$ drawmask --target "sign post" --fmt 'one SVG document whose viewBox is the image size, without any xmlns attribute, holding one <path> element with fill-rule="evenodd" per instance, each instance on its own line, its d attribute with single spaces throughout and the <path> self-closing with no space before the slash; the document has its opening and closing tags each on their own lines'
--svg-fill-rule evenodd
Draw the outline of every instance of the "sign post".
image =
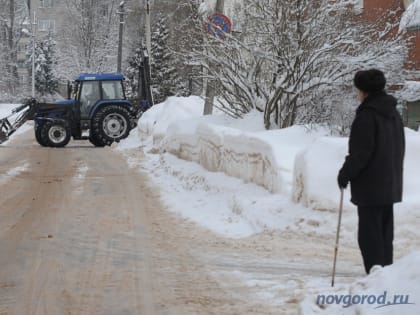
<svg viewBox="0 0 420 315">
<path fill-rule="evenodd" d="M 224 1 L 218 0 L 217 5 L 217 12 L 209 17 L 206 26 L 206 31 L 211 34 L 218 39 L 224 40 L 227 34 L 232 32 L 232 24 L 229 18 L 222 13 Z M 204 111 L 203 115 L 208 115 L 212 114 L 213 110 L 214 97 L 216 93 L 214 83 L 210 79 L 207 83 L 206 95 L 205 100 Z M 210 67 L 216 67 L 214 64 Z"/>
</svg>

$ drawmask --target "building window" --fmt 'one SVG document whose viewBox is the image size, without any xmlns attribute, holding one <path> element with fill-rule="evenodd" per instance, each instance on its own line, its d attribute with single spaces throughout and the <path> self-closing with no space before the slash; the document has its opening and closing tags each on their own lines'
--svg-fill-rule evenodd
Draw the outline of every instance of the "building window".
<svg viewBox="0 0 420 315">
<path fill-rule="evenodd" d="M 40 7 L 43 8 L 52 8 L 53 6 L 53 4 L 54 0 L 40 0 Z"/>
<path fill-rule="evenodd" d="M 55 28 L 55 21 L 53 20 L 38 20 L 38 31 L 45 32 L 54 32 Z"/>
</svg>

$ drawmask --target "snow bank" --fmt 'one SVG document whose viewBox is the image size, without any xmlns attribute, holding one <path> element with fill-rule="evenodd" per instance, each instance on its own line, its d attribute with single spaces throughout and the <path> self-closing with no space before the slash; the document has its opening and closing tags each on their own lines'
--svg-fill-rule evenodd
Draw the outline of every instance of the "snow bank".
<svg viewBox="0 0 420 315">
<path fill-rule="evenodd" d="M 419 27 L 420 25 L 420 0 L 413 0 L 415 1 L 411 4 L 409 6 L 403 15 L 400 24 L 400 30 Z"/>
<path fill-rule="evenodd" d="M 160 141 L 164 137 L 168 127 L 173 121 L 181 120 L 201 116 L 203 112 L 204 102 L 202 99 L 196 96 L 190 97 L 169 97 L 166 102 L 154 106 L 144 113 L 139 122 L 138 128 L 143 137 L 153 136 L 153 140 L 155 143 Z"/>
<path fill-rule="evenodd" d="M 261 113 L 251 112 L 242 119 L 234 119 L 221 113 L 209 116 L 201 116 L 204 104 L 202 99 L 197 97 L 181 98 L 174 97 L 161 104 L 155 106 L 144 114 L 139 121 L 139 136 L 129 138 L 135 142 L 139 139 L 152 138 L 153 146 L 161 152 L 169 152 L 182 159 L 198 163 L 210 171 L 221 172 L 242 179 L 246 182 L 252 182 L 262 186 L 272 192 L 290 191 L 293 169 L 294 157 L 300 149 L 316 137 L 318 133 L 311 133 L 301 126 L 279 131 L 265 131 L 262 121 Z M 118 147 L 122 149 L 131 147 L 134 143 L 123 144 Z"/>
<path fill-rule="evenodd" d="M 347 152 L 347 138 L 327 137 L 328 131 L 324 129 L 310 130 L 300 125 L 280 130 L 267 131 L 263 128 L 261 113 L 255 112 L 246 115 L 244 119 L 234 119 L 223 114 L 202 116 L 203 100 L 197 97 L 181 98 L 173 97 L 146 112 L 140 120 L 138 134 L 133 134 L 131 144 L 128 140 L 121 148 L 132 148 L 143 138 L 152 138 L 154 147 L 159 152 L 168 152 L 184 160 L 196 162 L 210 171 L 223 173 L 264 187 L 271 192 L 286 194 L 295 202 L 316 210 L 333 210 L 338 208 L 339 194 L 336 178 Z M 407 149 L 405 165 L 404 199 L 403 210 L 411 212 L 420 205 L 416 192 L 420 184 L 420 169 L 416 166 L 417 158 L 420 154 L 420 133 L 407 129 Z M 350 192 L 347 188 L 344 200 L 345 209 L 354 209 L 350 202 Z"/>
<path fill-rule="evenodd" d="M 171 153 L 183 159 L 196 162 L 200 164 L 208 170 L 216 172 L 223 172 L 231 176 L 243 179 L 247 182 L 252 182 L 261 185 L 270 191 L 275 192 L 280 192 L 282 180 L 274 153 L 270 145 L 249 133 L 236 129 L 209 124 L 201 123 L 196 124 L 192 130 L 193 121 L 183 122 L 169 126 L 167 137 L 163 140 L 161 149 Z M 188 125 L 190 128 L 183 127 L 182 124 Z"/>
<path fill-rule="evenodd" d="M 420 148 L 420 132 L 417 132 L 410 129 L 406 128 L 406 151 L 404 169 L 404 207 L 409 208 L 417 208 L 417 211 L 420 207 L 419 188 L 420 186 L 420 170 L 419 166 Z"/>
<path fill-rule="evenodd" d="M 396 262 L 394 265 L 388 266 L 373 273 L 365 278 L 354 283 L 348 287 L 335 289 L 329 288 L 319 288 L 309 293 L 306 298 L 301 304 L 299 314 L 302 315 L 313 315 L 317 314 L 326 315 L 398 315 L 402 314 L 407 315 L 416 315 L 420 313 L 420 271 L 418 267 L 420 264 L 420 251 L 412 253 Z M 336 297 L 335 302 L 329 304 L 325 302 L 318 306 L 327 296 L 332 296 Z M 364 295 L 371 298 L 366 298 L 364 303 L 360 302 Z M 350 298 L 356 302 L 352 306 L 348 301 Z M 340 297 L 343 297 L 340 303 L 336 302 Z"/>
<path fill-rule="evenodd" d="M 347 138 L 324 137 L 320 137 L 313 143 L 300 152 L 297 156 L 294 167 L 292 196 L 295 202 L 300 203 L 307 207 L 320 210 L 338 209 L 339 199 L 339 191 L 336 180 L 338 172 L 342 165 L 347 151 Z M 347 190 L 345 199 L 346 203 L 346 207 L 350 207 L 348 192 Z"/>
<path fill-rule="evenodd" d="M 321 137 L 297 155 L 294 169 L 293 182 L 293 200 L 304 205 L 312 208 L 321 210 L 332 209 L 337 209 L 339 201 L 339 193 L 336 180 L 338 172 L 343 163 L 347 150 L 347 138 Z M 404 202 L 401 207 L 405 211 L 410 211 L 420 207 L 420 200 L 418 197 L 418 187 L 420 187 L 420 169 L 418 166 L 418 158 L 420 155 L 420 133 L 406 128 L 406 151 L 404 175 Z M 349 190 L 347 188 L 345 199 L 345 208 L 351 208 Z"/>
<path fill-rule="evenodd" d="M 309 133 L 302 125 L 282 130 L 249 132 L 248 130 L 258 129 L 255 122 L 258 118 L 260 129 L 262 117 L 252 113 L 243 120 L 233 120 L 229 118 L 225 118 L 211 116 L 198 119 L 184 120 L 175 122 L 169 125 L 166 135 L 160 145 L 160 149 L 173 154 L 182 159 L 198 163 L 210 171 L 221 172 L 262 186 L 272 192 L 289 192 L 291 184 L 294 159 L 299 150 L 315 139 L 318 133 Z M 221 124 L 232 126 L 227 127 Z"/>
</svg>

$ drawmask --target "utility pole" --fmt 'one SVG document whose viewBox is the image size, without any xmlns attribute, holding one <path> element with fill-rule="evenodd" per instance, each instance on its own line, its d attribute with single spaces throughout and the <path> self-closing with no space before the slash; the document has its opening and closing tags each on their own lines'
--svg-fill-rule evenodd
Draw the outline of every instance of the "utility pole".
<svg viewBox="0 0 420 315">
<path fill-rule="evenodd" d="M 223 14 L 224 12 L 224 5 L 225 1 L 223 0 L 217 0 L 216 7 L 216 13 L 220 13 Z"/>
<path fill-rule="evenodd" d="M 204 115 L 211 115 L 213 112 L 213 107 L 216 90 L 215 83 L 210 80 L 207 82 L 206 97 L 205 95 Z M 223 14 L 224 10 L 224 5 L 225 1 L 223 0 L 217 0 L 216 7 L 216 12 L 214 13 L 218 13 Z M 210 64 L 210 68 L 215 66 Z"/>
<path fill-rule="evenodd" d="M 151 44 L 151 27 L 150 8 L 150 0 L 146 0 L 146 17 L 145 21 L 146 25 L 145 24 L 146 36 L 146 47 L 148 52 L 149 58 L 150 61 L 152 57 Z"/>
<path fill-rule="evenodd" d="M 117 73 L 121 73 L 122 57 L 122 49 L 123 37 L 124 23 L 125 7 L 124 9 L 125 1 L 122 1 L 119 5 L 119 11 L 116 13 L 119 15 L 120 19 L 119 18 L 120 23 L 119 26 L 119 37 L 118 48 L 117 67 Z"/>
<path fill-rule="evenodd" d="M 34 9 L 33 16 L 33 20 L 31 23 L 32 47 L 32 88 L 31 95 L 34 99 L 35 95 L 35 55 L 36 51 L 35 47 L 36 33 L 36 24 L 37 26 L 36 19 L 36 12 Z"/>
</svg>

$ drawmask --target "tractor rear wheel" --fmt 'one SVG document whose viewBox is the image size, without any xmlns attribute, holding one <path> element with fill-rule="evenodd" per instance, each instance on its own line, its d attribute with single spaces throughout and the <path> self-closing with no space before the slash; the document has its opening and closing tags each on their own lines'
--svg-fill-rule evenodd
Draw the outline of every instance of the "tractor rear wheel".
<svg viewBox="0 0 420 315">
<path fill-rule="evenodd" d="M 91 138 L 96 140 L 105 145 L 111 145 L 114 141 L 119 142 L 119 140 L 123 139 L 128 137 L 130 130 L 130 114 L 128 110 L 123 106 L 119 105 L 109 105 L 98 110 L 98 111 L 94 116 L 92 122 L 92 133 Z"/>
<path fill-rule="evenodd" d="M 58 122 L 46 122 L 41 130 L 41 137 L 42 141 L 46 141 L 47 145 L 51 147 L 64 147 L 69 143 L 71 136 L 70 128 L 67 127 L 64 123 Z"/>
</svg>

